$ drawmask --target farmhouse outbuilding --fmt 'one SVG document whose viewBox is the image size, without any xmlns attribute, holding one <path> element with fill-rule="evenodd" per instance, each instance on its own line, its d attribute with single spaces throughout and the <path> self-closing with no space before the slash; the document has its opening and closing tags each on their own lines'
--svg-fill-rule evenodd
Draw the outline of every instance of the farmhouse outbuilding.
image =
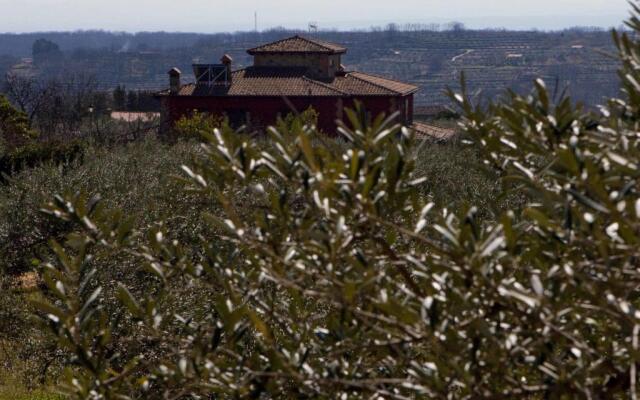
<svg viewBox="0 0 640 400">
<path fill-rule="evenodd" d="M 419 87 L 391 79 L 355 71 L 347 71 L 342 64 L 342 57 L 347 51 L 346 47 L 298 35 L 248 50 L 254 61 L 252 66 L 236 70 L 232 69 L 233 59 L 228 55 L 223 55 L 220 64 L 193 64 L 195 82 L 182 84 L 181 73 L 176 67 L 169 71 L 170 88 L 159 93 L 164 123 L 170 126 L 182 117 L 196 111 L 226 116 L 232 125 L 247 125 L 253 127 L 262 127 L 274 124 L 278 117 L 294 112 L 301 112 L 312 106 L 319 114 L 318 127 L 329 134 L 336 131 L 336 120 L 345 120 L 344 107 L 353 107 L 355 101 L 361 102 L 366 110 L 373 116 L 383 113 L 399 112 L 401 122 L 410 125 L 413 121 L 413 110 L 414 94 Z"/>
</svg>

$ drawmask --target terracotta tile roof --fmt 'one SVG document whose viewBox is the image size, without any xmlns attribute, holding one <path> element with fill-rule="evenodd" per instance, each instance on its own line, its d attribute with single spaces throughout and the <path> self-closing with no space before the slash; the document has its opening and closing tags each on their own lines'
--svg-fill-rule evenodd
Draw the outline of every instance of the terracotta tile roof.
<svg viewBox="0 0 640 400">
<path fill-rule="evenodd" d="M 395 96 L 411 94 L 419 89 L 415 86 L 358 72 L 347 73 L 343 76 L 338 76 L 330 81 L 321 81 L 312 79 L 305 76 L 306 68 L 282 67 L 249 67 L 232 73 L 231 85 L 206 85 L 186 84 L 181 87 L 178 96 L 304 96 L 321 97 L 325 96 L 336 97 L 365 96 Z M 170 95 L 170 91 L 166 90 L 158 94 L 162 96 Z"/>
<path fill-rule="evenodd" d="M 160 118 L 160 113 L 154 112 L 127 112 L 113 111 L 110 115 L 112 119 L 120 121 L 131 122 L 135 122 L 139 121 L 144 122 L 148 122 L 156 118 Z"/>
<path fill-rule="evenodd" d="M 311 96 L 315 97 L 330 96 L 342 96 L 346 93 L 325 83 L 310 79 L 304 76 L 306 69 L 302 68 L 280 68 L 258 67 L 250 67 L 248 68 L 232 72 L 231 86 L 219 85 L 210 86 L 190 84 L 184 85 L 179 92 L 178 96 Z"/>
<path fill-rule="evenodd" d="M 410 128 L 413 129 L 417 136 L 417 137 L 438 142 L 444 142 L 452 139 L 456 137 L 456 131 L 453 129 L 440 127 L 435 125 L 428 124 L 420 122 L 414 122 Z"/>
<path fill-rule="evenodd" d="M 350 72 L 343 76 L 339 76 L 335 78 L 331 85 L 354 96 L 389 96 L 406 95 L 417 91 L 418 87 L 400 82 L 387 79 L 359 72 Z"/>
<path fill-rule="evenodd" d="M 347 74 L 347 76 L 363 81 L 367 83 L 392 92 L 395 94 L 407 94 L 415 92 L 419 89 L 417 86 L 394 80 L 360 72 L 352 72 Z"/>
<path fill-rule="evenodd" d="M 315 39 L 307 38 L 296 35 L 292 37 L 263 45 L 247 50 L 250 55 L 268 53 L 325 53 L 330 54 L 345 53 L 347 49 L 339 45 Z"/>
<path fill-rule="evenodd" d="M 378 95 L 384 95 L 391 96 L 396 95 L 396 93 L 387 89 L 372 84 L 364 80 L 358 79 L 351 75 L 349 74 L 344 76 L 336 77 L 332 83 L 333 86 L 343 91 L 355 96 Z"/>
</svg>

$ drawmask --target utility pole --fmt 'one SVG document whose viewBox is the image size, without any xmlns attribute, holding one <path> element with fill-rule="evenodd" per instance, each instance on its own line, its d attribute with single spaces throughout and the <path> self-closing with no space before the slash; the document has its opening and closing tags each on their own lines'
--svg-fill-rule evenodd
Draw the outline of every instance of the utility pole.
<svg viewBox="0 0 640 400">
<path fill-rule="evenodd" d="M 258 15 L 257 10 L 254 14 L 254 27 L 255 25 L 254 30 L 256 32 L 258 32 Z"/>
</svg>

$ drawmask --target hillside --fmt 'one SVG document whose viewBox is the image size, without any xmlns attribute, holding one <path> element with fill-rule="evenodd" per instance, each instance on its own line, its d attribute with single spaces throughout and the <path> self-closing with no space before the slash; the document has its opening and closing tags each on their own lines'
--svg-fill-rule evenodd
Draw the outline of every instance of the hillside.
<svg viewBox="0 0 640 400">
<path fill-rule="evenodd" d="M 573 30 L 558 32 L 490 31 L 407 31 L 388 29 L 368 32 L 323 32 L 315 34 L 318 38 L 343 44 L 350 49 L 345 58 L 346 67 L 392 77 L 419 85 L 422 89 L 416 98 L 417 104 L 427 105 L 444 103 L 442 92 L 448 86 L 457 86 L 461 72 L 465 72 L 472 90 L 481 90 L 489 99 L 509 87 L 519 92 L 528 87 L 534 78 L 542 77 L 553 87 L 563 89 L 568 86 L 573 97 L 592 106 L 599 104 L 603 97 L 616 95 L 618 62 L 611 56 L 615 51 L 609 33 L 601 31 Z M 29 68 L 42 75 L 54 75 L 78 73 L 93 76 L 103 88 L 110 89 L 123 84 L 130 89 L 155 90 L 167 86 L 166 71 L 175 65 L 188 74 L 186 80 L 192 79 L 189 73 L 192 61 L 216 62 L 224 52 L 232 55 L 236 69 L 248 65 L 251 61 L 245 50 L 259 44 L 288 36 L 294 32 L 282 30 L 257 33 L 216 34 L 215 35 L 158 33 L 130 34 L 98 32 L 57 33 L 14 35 L 0 35 L 0 68 L 6 69 L 19 64 L 21 68 Z M 31 44 L 41 37 L 59 45 L 65 59 L 34 65 L 20 63 L 31 53 Z"/>
</svg>

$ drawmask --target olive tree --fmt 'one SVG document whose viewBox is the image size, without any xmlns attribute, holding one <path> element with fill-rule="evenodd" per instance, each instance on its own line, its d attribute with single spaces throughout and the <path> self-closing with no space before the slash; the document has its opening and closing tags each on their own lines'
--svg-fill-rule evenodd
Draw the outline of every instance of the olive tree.
<svg viewBox="0 0 640 400">
<path fill-rule="evenodd" d="M 36 133 L 29 129 L 28 120 L 25 114 L 13 107 L 5 97 L 0 94 L 0 156 L 2 156 L 18 147 L 27 143 L 36 136 Z"/>
</svg>

